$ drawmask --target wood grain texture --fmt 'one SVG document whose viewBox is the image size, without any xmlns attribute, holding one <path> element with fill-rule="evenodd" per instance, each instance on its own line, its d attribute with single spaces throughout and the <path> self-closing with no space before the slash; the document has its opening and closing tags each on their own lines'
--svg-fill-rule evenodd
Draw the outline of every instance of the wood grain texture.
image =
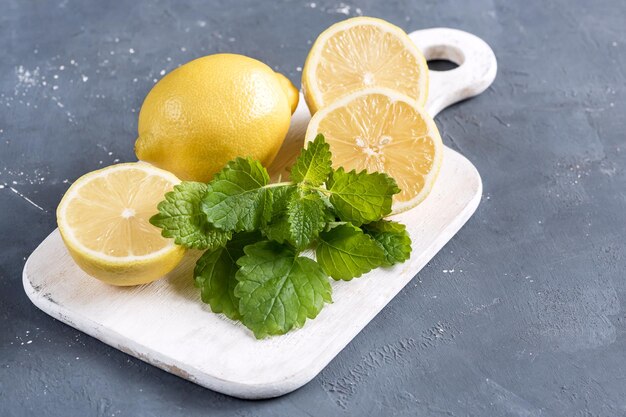
<svg viewBox="0 0 626 417">
<path fill-rule="evenodd" d="M 440 176 L 430 196 L 416 208 L 397 216 L 396 220 L 405 223 L 413 241 L 413 252 L 410 261 L 392 268 L 379 269 L 351 282 L 333 282 L 334 303 L 326 306 L 315 320 L 309 320 L 303 328 L 283 336 L 257 341 L 246 328 L 210 311 L 209 307 L 201 303 L 199 291 L 194 287 L 190 276 L 197 253 L 190 253 L 179 267 L 165 278 L 151 284 L 132 288 L 112 287 L 87 276 L 72 261 L 63 244 L 57 230 L 47 237 L 29 258 L 24 268 L 23 281 L 26 292 L 35 305 L 52 316 L 118 349 L 172 373 L 211 389 L 242 398 L 264 398 L 278 396 L 299 388 L 318 374 L 421 269 L 461 227 L 475 211 L 482 193 L 481 177 L 471 163 L 457 152 L 446 148 Z M 432 29 L 411 33 L 412 39 L 425 50 L 426 58 L 446 58 L 461 64 L 457 69 L 443 73 L 431 72 L 433 81 L 428 106 L 433 115 L 445 106 L 481 92 L 492 82 L 496 69 L 493 54 L 487 45 L 472 35 L 450 29 Z M 301 146 L 309 115 L 302 99 L 292 121 L 292 127 L 275 163 L 271 169 L 274 179 L 282 174 Z"/>
</svg>

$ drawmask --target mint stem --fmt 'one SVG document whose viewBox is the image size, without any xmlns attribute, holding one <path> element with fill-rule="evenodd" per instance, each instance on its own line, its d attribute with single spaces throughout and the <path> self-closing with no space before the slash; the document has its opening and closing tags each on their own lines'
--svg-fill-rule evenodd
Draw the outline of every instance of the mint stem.
<svg viewBox="0 0 626 417">
<path fill-rule="evenodd" d="M 295 182 L 287 181 L 289 182 L 284 182 L 272 183 L 264 186 L 261 188 L 272 188 L 284 186 L 289 186 L 297 184 Z"/>
</svg>

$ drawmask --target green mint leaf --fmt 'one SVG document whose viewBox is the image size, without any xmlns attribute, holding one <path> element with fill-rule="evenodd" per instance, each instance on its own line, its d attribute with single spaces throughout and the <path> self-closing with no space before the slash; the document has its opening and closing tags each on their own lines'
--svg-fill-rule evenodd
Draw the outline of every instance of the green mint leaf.
<svg viewBox="0 0 626 417">
<path fill-rule="evenodd" d="M 283 334 L 294 328 L 303 326 L 307 318 L 314 319 L 327 301 L 331 303 L 331 287 L 326 274 L 316 262 L 308 258 L 298 256 L 289 248 L 273 241 L 262 241 L 244 248 L 245 255 L 236 262 L 241 267 L 235 276 L 239 282 L 235 288 L 235 294 L 239 299 L 239 308 L 243 324 L 253 331 L 256 338 L 263 338 L 269 335 Z"/>
<path fill-rule="evenodd" d="M 337 280 L 350 280 L 384 264 L 385 260 L 385 254 L 381 246 L 371 237 L 363 233 L 361 229 L 350 224 L 342 224 L 328 231 L 320 233 L 318 245 L 316 251 L 317 261 L 330 276 Z"/>
<path fill-rule="evenodd" d="M 263 231 L 266 237 L 270 240 L 280 243 L 291 243 L 292 237 L 290 227 L 287 216 L 286 215 L 277 219 L 276 219 L 269 224 L 264 227 Z"/>
<path fill-rule="evenodd" d="M 257 161 L 251 159 L 238 158 L 229 162 L 225 168 L 217 174 L 209 184 L 207 192 L 202 202 L 202 209 L 209 221 L 217 228 L 230 231 L 252 231 L 261 227 L 271 217 L 271 194 L 265 186 L 269 183 L 269 176 L 265 168 Z"/>
<path fill-rule="evenodd" d="M 295 185 L 293 186 L 286 186 L 276 187 L 271 189 L 272 197 L 272 213 L 270 221 L 266 224 L 262 226 L 262 230 L 269 240 L 273 240 L 280 243 L 289 242 L 291 238 L 290 226 L 287 217 L 287 211 L 290 199 L 293 196 L 297 189 Z"/>
<path fill-rule="evenodd" d="M 206 216 L 201 209 L 201 201 L 207 190 L 207 185 L 197 182 L 183 182 L 174 187 L 173 191 L 165 193 L 165 199 L 158 204 L 158 213 L 150 218 L 151 224 L 162 229 L 161 235 L 167 238 L 174 238 L 175 243 L 188 248 L 199 249 L 215 248 L 225 245 L 231 236 L 230 232 L 215 229 L 207 220 Z"/>
<path fill-rule="evenodd" d="M 344 221 L 351 222 L 357 226 L 366 223 L 379 220 L 391 212 L 392 196 L 400 191 L 394 179 L 383 173 L 369 173 L 362 171 L 358 173 L 354 171 L 346 172 L 342 167 L 333 172 L 327 184 L 327 188 L 330 193 L 330 201 L 340 219 Z"/>
<path fill-rule="evenodd" d="M 257 242 L 261 237 L 258 232 L 245 232 L 236 234 L 225 246 L 206 251 L 197 261 L 194 271 L 194 278 L 196 286 L 200 287 L 202 301 L 210 305 L 212 311 L 216 313 L 223 313 L 231 319 L 236 320 L 240 319 L 239 306 L 239 301 L 234 293 L 234 289 L 238 282 L 234 277 L 239 268 L 236 263 L 237 259 L 244 255 L 243 248 L 247 245 Z"/>
<path fill-rule="evenodd" d="M 296 248 L 301 249 L 308 247 L 324 228 L 327 220 L 325 203 L 317 192 L 301 196 L 296 193 L 293 194 L 288 206 L 287 215 L 291 239 L 289 240 Z"/>
<path fill-rule="evenodd" d="M 271 220 L 284 216 L 287 212 L 289 202 L 293 195 L 297 190 L 296 185 L 285 185 L 271 188 L 272 198 L 272 209 Z"/>
<path fill-rule="evenodd" d="M 391 221 L 381 220 L 382 221 L 373 222 L 363 226 L 364 232 L 372 237 L 383 248 L 385 255 L 386 265 L 389 266 L 406 261 L 410 257 L 411 251 L 411 240 L 404 224 Z"/>
<path fill-rule="evenodd" d="M 273 199 L 274 203 L 271 221 L 263 228 L 264 234 L 271 240 L 281 243 L 287 242 L 298 249 L 304 249 L 313 241 L 324 228 L 329 218 L 328 209 L 321 195 L 317 192 L 311 192 L 300 190 L 293 186 L 276 187 Z"/>
<path fill-rule="evenodd" d="M 322 134 L 318 134 L 314 140 L 308 144 L 307 148 L 303 150 L 292 167 L 290 175 L 291 180 L 295 182 L 304 182 L 313 186 L 319 186 L 323 184 L 331 173 L 331 154 L 329 145 L 326 143 Z"/>
</svg>

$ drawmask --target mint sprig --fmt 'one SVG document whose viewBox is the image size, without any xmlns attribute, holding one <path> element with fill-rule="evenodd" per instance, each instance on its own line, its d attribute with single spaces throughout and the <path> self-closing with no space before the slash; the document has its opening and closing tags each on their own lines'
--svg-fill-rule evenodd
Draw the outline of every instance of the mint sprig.
<svg viewBox="0 0 626 417">
<path fill-rule="evenodd" d="M 162 235 L 174 239 L 176 244 L 189 248 L 207 250 L 198 260 L 194 272 L 195 285 L 200 288 L 202 301 L 210 305 L 212 311 L 240 321 L 259 338 L 282 334 L 304 325 L 307 319 L 314 319 L 325 304 L 332 301 L 329 277 L 339 280 L 351 280 L 379 267 L 403 262 L 410 257 L 411 242 L 405 227 L 399 223 L 383 220 L 391 211 L 393 196 L 400 191 L 394 179 L 383 173 L 358 172 L 332 168 L 330 147 L 319 134 L 301 153 L 291 169 L 290 182 L 270 183 L 267 171 L 259 162 L 248 158 L 238 158 L 230 162 L 208 183 L 184 182 L 174 188 L 158 206 L 159 213 L 149 219 L 152 224 L 162 229 Z M 305 249 L 315 249 L 316 260 L 300 255 Z"/>
</svg>

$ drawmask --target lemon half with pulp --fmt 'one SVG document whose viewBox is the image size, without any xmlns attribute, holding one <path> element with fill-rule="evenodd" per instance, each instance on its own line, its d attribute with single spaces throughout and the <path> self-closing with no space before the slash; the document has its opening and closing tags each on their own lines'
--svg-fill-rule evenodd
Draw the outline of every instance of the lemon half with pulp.
<svg viewBox="0 0 626 417">
<path fill-rule="evenodd" d="M 161 230 L 149 223 L 149 218 L 157 212 L 157 205 L 166 193 L 181 181 L 175 175 L 143 162 L 118 164 L 86 174 L 73 183 L 62 199 L 57 209 L 57 219 L 59 230 L 71 256 L 86 273 L 107 283 L 124 286 L 142 284 L 156 280 L 171 271 L 181 260 L 185 252 L 184 248 L 175 245 L 173 239 L 167 239 L 161 236 Z"/>
</svg>

